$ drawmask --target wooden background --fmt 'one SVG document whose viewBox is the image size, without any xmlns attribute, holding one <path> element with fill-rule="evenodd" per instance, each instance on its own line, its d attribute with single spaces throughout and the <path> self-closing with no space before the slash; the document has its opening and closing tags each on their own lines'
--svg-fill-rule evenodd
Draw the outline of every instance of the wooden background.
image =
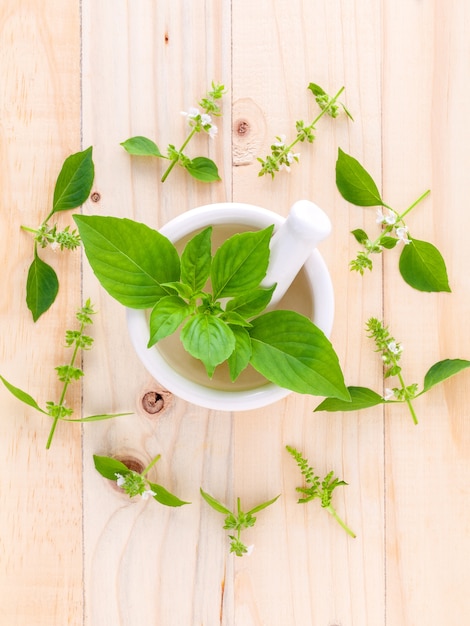
<svg viewBox="0 0 470 626">
<path fill-rule="evenodd" d="M 172 397 L 160 414 L 148 415 L 140 404 L 144 393 L 160 389 L 139 363 L 127 337 L 124 310 L 103 292 L 79 253 L 44 253 L 59 275 L 61 287 L 55 306 L 34 325 L 25 304 L 25 280 L 32 257 L 32 240 L 19 225 L 38 226 L 50 210 L 54 181 L 65 157 L 93 144 L 98 202 L 86 202 L 84 212 L 131 217 L 156 227 L 188 209 L 206 203 L 233 200 L 258 204 L 285 215 L 295 199 L 314 199 L 332 218 L 334 233 L 321 247 L 335 285 L 336 315 L 332 338 L 349 383 L 382 389 L 380 362 L 363 330 L 369 316 L 383 317 L 405 349 L 402 361 L 407 382 L 420 381 L 431 364 L 443 358 L 470 358 L 468 327 L 470 308 L 470 212 L 467 207 L 470 84 L 470 4 L 465 0 L 27 0 L 2 0 L 0 11 L 0 246 L 2 287 L 0 293 L 0 373 L 43 403 L 59 393 L 53 368 L 68 358 L 62 337 L 80 303 L 90 296 L 99 311 L 92 330 L 96 347 L 86 355 L 84 386 L 72 388 L 68 400 L 78 414 L 131 411 L 134 415 L 87 426 L 59 424 L 51 450 L 44 450 L 50 424 L 0 388 L 0 622 L 6 626 L 311 626 L 454 626 L 469 623 L 470 471 L 469 372 L 460 374 L 417 401 L 418 427 L 402 406 L 342 414 L 311 413 L 318 399 L 295 395 L 263 410 L 234 414 L 203 410 Z M 406 286 L 397 272 L 397 249 L 375 260 L 375 270 L 362 278 L 347 269 L 358 248 L 349 231 L 355 228 L 375 229 L 375 211 L 349 206 L 335 189 L 334 168 L 338 146 L 361 161 L 377 180 L 388 203 L 402 211 L 429 187 L 433 194 L 408 217 L 413 235 L 435 243 L 446 259 L 452 294 L 422 294 Z M 217 139 L 199 138 L 190 145 L 191 154 L 208 154 L 218 163 L 223 182 L 205 186 L 176 171 L 161 185 L 162 163 L 130 158 L 118 144 L 136 133 L 154 138 L 161 147 L 184 140 L 186 129 L 179 112 L 196 103 L 214 79 L 227 86 Z M 294 136 L 295 120 L 311 121 L 318 110 L 306 86 L 313 80 L 332 94 L 344 84 L 345 100 L 356 121 L 321 119 L 314 145 L 300 145 L 301 163 L 274 179 L 258 177 L 257 156 L 265 156 L 275 135 Z M 91 454 L 115 455 L 146 463 L 159 452 L 162 456 L 153 478 L 193 504 L 174 510 L 137 498 L 131 502 L 94 471 Z M 350 484 L 334 492 L 335 507 L 359 536 L 351 540 L 317 502 L 297 506 L 295 488 L 302 480 L 284 445 L 298 446 L 322 475 L 331 469 Z M 243 537 L 256 548 L 249 558 L 230 556 L 222 518 L 199 499 L 200 486 L 231 506 L 239 495 L 247 509 L 282 492 L 279 502 L 258 515 L 257 525 Z"/>
</svg>

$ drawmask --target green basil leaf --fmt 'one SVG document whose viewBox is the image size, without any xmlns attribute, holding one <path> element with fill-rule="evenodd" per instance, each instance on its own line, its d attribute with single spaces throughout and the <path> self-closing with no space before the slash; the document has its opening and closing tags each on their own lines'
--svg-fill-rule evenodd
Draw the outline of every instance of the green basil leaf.
<svg viewBox="0 0 470 626">
<path fill-rule="evenodd" d="M 205 501 L 216 511 L 228 515 L 232 515 L 232 512 L 226 507 L 219 502 L 213 497 L 209 494 L 204 491 L 200 487 L 200 492 Z"/>
<path fill-rule="evenodd" d="M 70 422 L 85 423 L 90 422 L 101 421 L 110 419 L 114 419 L 115 417 L 126 416 L 132 415 L 134 413 L 120 413 L 116 414 L 100 414 L 89 416 L 82 418 L 65 418 L 61 417 L 60 420 Z"/>
<path fill-rule="evenodd" d="M 276 284 L 266 289 L 258 288 L 242 294 L 233 298 L 227 302 L 225 311 L 232 311 L 236 312 L 246 319 L 259 314 L 265 310 L 271 300 Z"/>
<path fill-rule="evenodd" d="M 166 506 L 174 507 L 178 507 L 190 503 L 186 501 L 183 501 L 176 496 L 172 494 L 162 486 L 158 484 L 147 481 L 150 487 L 154 494 L 153 498 L 160 503 Z"/>
<path fill-rule="evenodd" d="M 280 493 L 279 495 L 272 499 L 266 502 L 256 506 L 252 509 L 245 514 L 247 515 L 252 515 L 266 508 L 272 504 L 277 501 L 280 496 Z"/>
<path fill-rule="evenodd" d="M 397 244 L 399 240 L 399 239 L 393 237 L 385 236 L 380 241 L 380 245 L 381 245 L 386 249 L 393 249 Z"/>
<path fill-rule="evenodd" d="M 90 193 L 93 184 L 94 176 L 94 164 L 92 158 L 92 146 L 85 150 L 74 154 L 70 156 L 65 160 L 56 182 L 53 198 L 53 213 L 64 210 L 76 208 L 86 201 Z"/>
<path fill-rule="evenodd" d="M 307 318 L 293 311 L 271 311 L 252 320 L 252 327 L 248 329 L 252 342 L 252 356 L 250 361 L 254 368 L 269 380 L 282 387 L 301 393 L 316 395 L 337 397 L 349 401 L 349 393 L 346 387 L 337 356 L 331 344 L 322 331 Z"/>
<path fill-rule="evenodd" d="M 192 317 L 183 327 L 181 334 L 181 340 L 186 351 L 194 357 L 201 360 L 204 364 L 209 377 L 212 377 L 215 367 L 227 359 L 233 351 L 235 347 L 235 339 L 234 334 L 227 324 L 223 322 L 220 318 L 204 313 L 200 313 Z"/>
<path fill-rule="evenodd" d="M 223 311 L 220 317 L 224 322 L 230 325 L 245 327 L 250 327 L 251 323 L 246 320 L 245 318 L 235 311 Z"/>
<path fill-rule="evenodd" d="M 357 160 L 344 152 L 339 147 L 338 154 L 338 158 L 336 164 L 336 184 L 339 191 L 345 200 L 353 204 L 359 206 L 369 206 L 384 205 L 377 187 L 371 176 Z"/>
<path fill-rule="evenodd" d="M 318 85 L 312 82 L 308 84 L 308 89 L 312 92 L 315 97 L 327 95 L 325 91 Z"/>
<path fill-rule="evenodd" d="M 174 333 L 191 312 L 191 309 L 187 303 L 178 296 L 165 296 L 157 302 L 151 312 L 149 321 L 150 331 L 150 337 L 147 348 L 149 348 L 162 339 Z"/>
<path fill-rule="evenodd" d="M 162 283 L 161 287 L 167 288 L 174 292 L 182 298 L 188 300 L 194 295 L 194 293 L 190 286 L 180 281 L 172 281 L 174 282 Z"/>
<path fill-rule="evenodd" d="M 14 386 L 10 383 L 4 378 L 0 374 L 0 379 L 13 396 L 22 402 L 42 413 L 48 415 L 48 413 L 42 409 L 40 407 L 37 403 L 29 394 L 18 388 Z"/>
<path fill-rule="evenodd" d="M 228 363 L 231 381 L 235 381 L 239 375 L 248 365 L 252 354 L 251 339 L 249 333 L 244 327 L 238 326 L 230 326 L 235 338 L 235 347 L 232 353 L 228 358 Z"/>
<path fill-rule="evenodd" d="M 345 105 L 342 103 L 340 103 L 340 104 L 348 118 L 352 121 L 354 122 L 354 119 L 352 115 Z"/>
<path fill-rule="evenodd" d="M 384 398 L 372 390 L 364 387 L 359 387 L 349 386 L 348 390 L 350 394 L 351 401 L 346 402 L 336 398 L 327 398 L 313 410 L 316 412 L 323 411 L 333 412 L 340 411 L 356 411 L 361 409 L 368 408 L 385 403 Z"/>
<path fill-rule="evenodd" d="M 149 139 L 145 137 L 141 136 L 136 136 L 126 140 L 120 144 L 129 154 L 137 156 L 149 156 L 160 157 L 165 158 L 161 153 L 156 143 Z"/>
<path fill-rule="evenodd" d="M 274 226 L 273 225 L 259 231 L 239 233 L 234 235 L 225 241 L 216 252 L 211 266 L 211 278 L 214 298 L 231 297 L 257 288 L 266 274 L 269 260 L 269 245 Z"/>
<path fill-rule="evenodd" d="M 184 166 L 190 175 L 196 179 L 203 182 L 213 182 L 222 180 L 219 176 L 217 166 L 212 160 L 205 157 L 197 157 L 188 163 L 188 164 Z"/>
<path fill-rule="evenodd" d="M 399 261 L 399 270 L 405 282 L 415 289 L 426 292 L 451 292 L 450 288 L 444 259 L 436 247 L 430 243 L 412 238 L 409 244 L 405 245 L 401 253 Z"/>
<path fill-rule="evenodd" d="M 202 289 L 205 285 L 209 277 L 212 259 L 211 246 L 211 241 L 212 227 L 208 227 L 193 237 L 186 245 L 181 256 L 181 280 L 192 288 L 194 292 Z"/>
<path fill-rule="evenodd" d="M 162 284 L 178 280 L 180 276 L 180 261 L 175 247 L 166 237 L 145 225 L 125 218 L 74 215 L 74 219 L 78 227 L 88 260 L 97 278 L 110 295 L 123 305 L 133 308 L 150 308 L 162 297 L 169 294 Z"/>
<path fill-rule="evenodd" d="M 124 476 L 126 474 L 130 472 L 129 468 L 120 461 L 116 459 L 110 457 L 93 455 L 93 457 L 95 468 L 102 476 L 108 479 L 116 481 L 116 473 Z"/>
<path fill-rule="evenodd" d="M 355 238 L 358 243 L 362 245 L 366 243 L 369 239 L 367 234 L 364 230 L 360 229 L 356 229 L 352 231 L 351 232 L 351 233 Z"/>
<path fill-rule="evenodd" d="M 462 371 L 470 366 L 470 361 L 459 359 L 446 359 L 434 364 L 427 372 L 424 379 L 424 385 L 422 393 L 427 392 L 430 388 Z"/>
<path fill-rule="evenodd" d="M 26 301 L 28 308 L 32 314 L 35 323 L 43 313 L 48 310 L 55 300 L 59 289 L 59 282 L 56 273 L 52 267 L 40 259 L 40 258 L 35 250 L 33 261 L 28 272 L 26 288 Z"/>
</svg>

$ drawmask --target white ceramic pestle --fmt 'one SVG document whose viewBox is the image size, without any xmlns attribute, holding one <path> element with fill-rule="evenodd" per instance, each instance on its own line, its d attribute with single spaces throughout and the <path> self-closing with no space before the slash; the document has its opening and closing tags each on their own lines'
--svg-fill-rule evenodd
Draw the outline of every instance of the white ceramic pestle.
<svg viewBox="0 0 470 626">
<path fill-rule="evenodd" d="M 270 259 L 267 273 L 262 283 L 262 287 L 268 287 L 276 283 L 277 285 L 268 309 L 274 308 L 284 295 L 294 279 L 306 261 L 318 244 L 331 233 L 331 222 L 325 212 L 312 202 L 305 200 L 301 200 L 294 203 L 287 218 L 272 237 L 270 248 Z"/>
</svg>

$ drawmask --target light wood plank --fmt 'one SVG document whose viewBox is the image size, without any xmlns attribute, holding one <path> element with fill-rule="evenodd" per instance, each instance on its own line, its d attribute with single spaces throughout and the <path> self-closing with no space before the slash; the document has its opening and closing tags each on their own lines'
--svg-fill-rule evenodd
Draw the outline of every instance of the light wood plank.
<svg viewBox="0 0 470 626">
<path fill-rule="evenodd" d="M 362 332 L 366 318 L 381 311 L 381 270 L 363 279 L 349 274 L 348 261 L 355 256 L 356 247 L 348 231 L 362 226 L 365 219 L 360 209 L 347 205 L 336 192 L 334 171 L 338 145 L 361 160 L 380 178 L 381 15 L 376 3 L 366 1 L 359 6 L 319 2 L 236 2 L 233 7 L 233 80 L 235 148 L 234 196 L 237 200 L 258 204 L 285 215 L 292 203 L 303 197 L 314 201 L 323 207 L 333 221 L 333 234 L 320 247 L 330 269 L 336 293 L 336 315 L 332 339 L 345 369 L 348 384 L 379 384 L 378 373 Z M 256 547 L 249 562 L 236 563 L 236 623 L 281 625 L 288 624 L 383 624 L 384 608 L 383 426 L 381 410 L 362 415 L 311 414 L 319 400 L 293 395 L 283 402 L 260 411 L 235 416 L 235 494 L 248 498 L 248 507 L 282 492 L 282 500 L 260 514 L 251 538 Z M 257 156 L 265 157 L 276 135 L 287 134 L 287 142 L 295 137 L 295 120 L 312 121 L 318 110 L 307 87 L 311 81 L 319 84 L 332 94 L 345 85 L 345 101 L 357 119 L 353 125 L 345 118 L 320 120 L 314 145 L 299 144 L 300 163 L 275 178 L 258 178 Z M 317 503 L 297 506 L 295 488 L 302 484 L 300 473 L 284 448 L 287 443 L 301 449 L 322 476 L 332 469 L 350 485 L 334 494 L 338 509 L 359 535 L 352 541 Z"/>
<path fill-rule="evenodd" d="M 384 190 L 392 202 L 405 209 L 425 188 L 431 188 L 431 196 L 410 214 L 409 227 L 414 237 L 435 243 L 446 260 L 453 294 L 425 294 L 416 292 L 404 285 L 397 273 L 396 258 L 388 264 L 385 279 L 385 312 L 390 325 L 406 347 L 402 360 L 407 382 L 421 382 L 429 366 L 443 358 L 468 358 L 469 348 L 464 331 L 467 322 L 469 285 L 467 270 L 470 260 L 466 237 L 469 221 L 466 205 L 468 128 L 464 103 L 468 98 L 469 47 L 468 34 L 470 16 L 468 4 L 462 1 L 444 5 L 440 3 L 387 3 L 385 16 L 386 42 L 384 53 Z M 469 531 L 469 431 L 465 398 L 470 378 L 464 373 L 435 389 L 415 403 L 420 425 L 414 428 L 407 411 L 391 411 L 387 417 L 387 612 L 389 623 L 441 625 L 462 622 L 470 612 L 470 603 L 467 591 L 467 564 L 470 554 Z"/>
<path fill-rule="evenodd" d="M 4 0 L 0 10 L 0 75 L 2 79 L 2 96 L 0 101 L 1 199 L 0 243 L 2 272 L 2 288 L 0 296 L 0 352 L 1 374 L 15 385 L 29 391 L 43 407 L 47 400 L 57 400 L 61 389 L 53 368 L 69 359 L 63 340 L 65 329 L 74 323 L 74 311 L 80 305 L 79 254 L 41 252 L 41 256 L 56 269 L 61 285 L 58 298 L 52 309 L 34 324 L 25 303 L 25 287 L 28 268 L 33 258 L 33 243 L 30 235 L 20 231 L 21 224 L 38 227 L 51 208 L 54 183 L 63 161 L 69 154 L 80 149 L 79 6 L 76 1 L 56 2 L 52 0 L 15 2 Z M 51 422 L 13 398 L 2 385 L 0 396 L 2 410 L 0 448 L 3 468 L 0 477 L 0 601 L 2 623 L 15 625 L 80 624 L 82 616 L 81 477 L 80 428 L 60 424 L 50 450 L 44 450 Z M 80 411 L 79 400 L 80 390 L 76 388 L 68 397 L 69 405 Z M 60 216 L 60 224 L 69 223 L 69 216 Z"/>
<path fill-rule="evenodd" d="M 141 398 L 147 391 L 159 388 L 140 364 L 127 337 L 124 310 L 107 296 L 85 266 L 83 291 L 96 301 L 101 312 L 96 327 L 96 348 L 86 361 L 85 412 L 135 410 L 135 416 L 95 425 L 85 431 L 84 444 L 85 586 L 86 624 L 132 625 L 137 624 L 214 624 L 233 611 L 233 575 L 223 532 L 215 530 L 210 512 L 199 496 L 200 485 L 222 498 L 232 494 L 232 415 L 204 411 L 173 397 L 164 412 L 151 418 L 141 408 Z M 157 227 L 182 212 L 199 205 L 231 198 L 230 147 L 230 95 L 225 96 L 217 139 L 202 137 L 189 144 L 188 154 L 207 154 L 219 164 L 223 182 L 209 186 L 192 180 L 181 170 L 175 169 L 163 185 L 160 181 L 164 164 L 129 157 L 118 143 L 138 133 L 154 139 L 163 151 L 170 142 L 180 146 L 188 132 L 180 112 L 197 103 L 213 80 L 230 85 L 230 4 L 226 2 L 129 2 L 111 0 L 99 3 L 89 0 L 83 3 L 84 115 L 84 141 L 94 145 L 100 205 L 87 207 L 87 211 L 129 217 Z M 94 471 L 92 464 L 93 453 L 137 458 L 145 465 L 157 453 L 163 455 L 152 477 L 192 505 L 171 511 L 153 502 L 128 502 Z"/>
</svg>

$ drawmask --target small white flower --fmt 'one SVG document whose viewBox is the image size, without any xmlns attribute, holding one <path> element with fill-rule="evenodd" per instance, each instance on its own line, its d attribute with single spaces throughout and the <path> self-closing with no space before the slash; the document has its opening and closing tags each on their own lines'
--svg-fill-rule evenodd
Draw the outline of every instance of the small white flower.
<svg viewBox="0 0 470 626">
<path fill-rule="evenodd" d="M 276 147 L 282 148 L 286 146 L 285 145 L 286 135 L 283 134 L 278 137 L 279 141 L 275 142 L 273 145 Z"/>
<path fill-rule="evenodd" d="M 189 119 L 194 119 L 200 115 L 199 110 L 198 108 L 194 107 L 190 107 L 188 111 L 187 112 L 183 111 L 181 113 L 182 115 L 187 117 Z"/>
<path fill-rule="evenodd" d="M 57 241 L 53 241 L 50 245 L 51 250 L 55 252 L 60 248 L 59 243 Z"/>
<path fill-rule="evenodd" d="M 400 345 L 395 342 L 397 341 L 392 341 L 387 344 L 387 346 L 388 350 L 394 354 L 397 355 L 401 353 L 403 349 L 404 348 Z"/>
<path fill-rule="evenodd" d="M 397 217 L 395 213 L 390 211 L 388 211 L 387 215 L 384 214 L 381 209 L 377 209 L 376 214 L 376 223 L 384 223 L 388 225 L 393 225 L 396 223 Z"/>
<path fill-rule="evenodd" d="M 405 244 L 406 245 L 412 242 L 409 239 L 407 234 L 408 230 L 406 226 L 403 227 L 400 227 L 395 229 L 396 234 L 399 240 Z"/>
<path fill-rule="evenodd" d="M 125 483 L 125 479 L 121 474 L 117 473 L 115 473 L 115 475 L 117 478 L 117 485 L 118 487 L 122 487 Z"/>
<path fill-rule="evenodd" d="M 250 556 L 253 552 L 254 548 L 254 544 L 249 545 L 251 546 L 247 546 L 247 552 L 245 554 L 246 556 Z"/>
<path fill-rule="evenodd" d="M 291 164 L 294 160 L 298 160 L 299 156 L 300 158 L 300 153 L 293 153 L 290 151 L 289 151 L 286 156 L 286 158 L 289 164 Z"/>
<path fill-rule="evenodd" d="M 394 391 L 393 390 L 389 388 L 385 388 L 384 396 L 384 400 L 388 401 L 395 397 Z"/>
<path fill-rule="evenodd" d="M 152 497 L 156 495 L 151 489 L 146 489 L 141 495 L 141 496 L 143 500 L 147 500 L 150 496 Z"/>
<path fill-rule="evenodd" d="M 218 127 L 212 124 L 208 130 L 209 131 L 207 131 L 210 137 L 211 138 L 215 138 L 218 132 Z"/>
<path fill-rule="evenodd" d="M 211 116 L 207 114 L 202 114 L 201 117 L 201 124 L 204 126 L 211 124 L 212 120 Z"/>
</svg>

